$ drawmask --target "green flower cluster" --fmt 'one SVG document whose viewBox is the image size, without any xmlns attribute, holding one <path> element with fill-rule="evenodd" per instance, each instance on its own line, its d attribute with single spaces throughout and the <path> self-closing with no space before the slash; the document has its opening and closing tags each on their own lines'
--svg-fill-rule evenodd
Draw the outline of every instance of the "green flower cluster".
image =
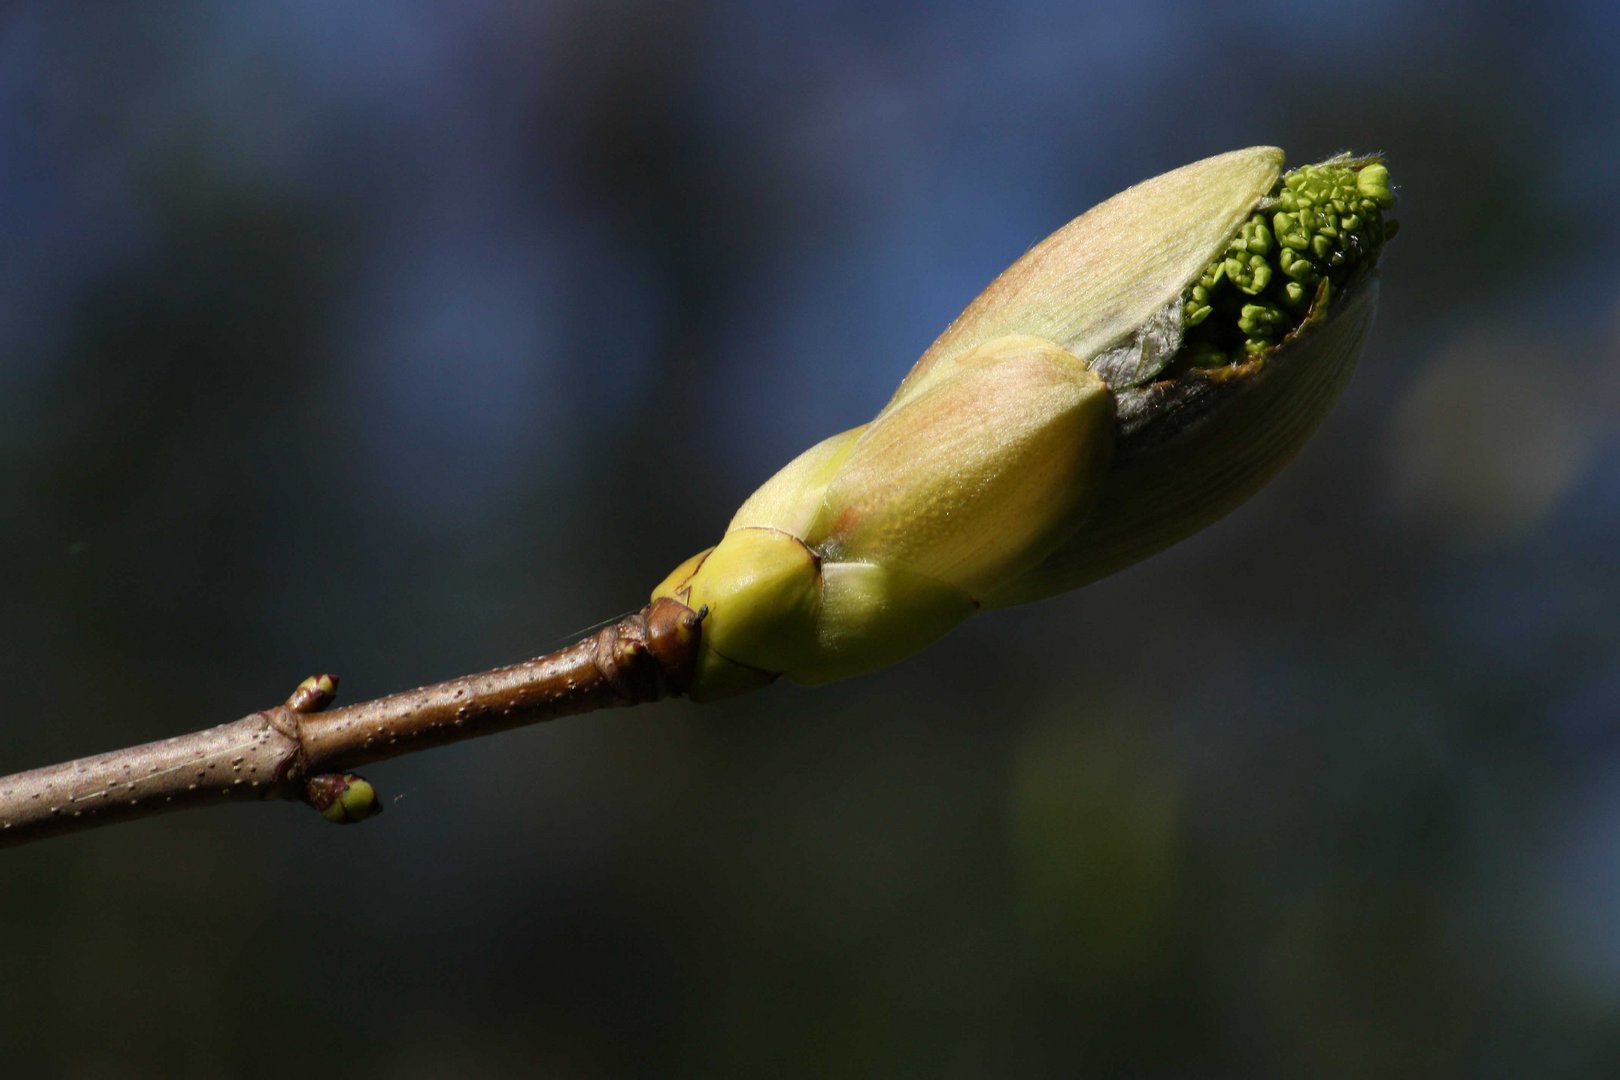
<svg viewBox="0 0 1620 1080">
<path fill-rule="evenodd" d="M 1397 225 L 1383 216 L 1395 203 L 1386 166 L 1377 158 L 1341 158 L 1296 169 L 1281 177 L 1275 189 L 1184 295 L 1182 354 L 1192 366 L 1213 367 L 1241 361 L 1268 351 L 1299 326 L 1320 294 L 1322 304 L 1346 282 L 1357 266 L 1376 256 Z"/>
</svg>

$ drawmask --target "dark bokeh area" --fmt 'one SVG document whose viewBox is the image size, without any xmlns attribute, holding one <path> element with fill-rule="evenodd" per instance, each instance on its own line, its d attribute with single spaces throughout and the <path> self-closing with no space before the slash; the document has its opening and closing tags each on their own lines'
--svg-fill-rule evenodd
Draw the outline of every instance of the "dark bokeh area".
<svg viewBox="0 0 1620 1080">
<path fill-rule="evenodd" d="M 226 808 L 152 820 L 0 854 L 0 1068 L 14 1076 L 277 1075 L 299 1061 L 377 1076 L 1615 1075 L 1620 1072 L 1620 217 L 1620 18 L 1603 2 L 1539 4 L 1526 19 L 1483 5 L 1184 5 L 579 3 L 27 5 L 0 22 L 0 561 L 1 772 L 225 721 L 277 701 L 311 670 L 337 671 L 352 701 L 532 655 L 640 602 L 669 567 L 712 541 L 749 490 L 804 446 L 872 415 L 916 355 L 982 285 L 1043 234 L 1131 182 L 1227 148 L 1273 142 L 1297 163 L 1347 149 L 1387 151 L 1402 198 L 1377 329 L 1350 391 L 1294 466 L 1237 514 L 1171 552 L 1076 594 L 978 619 L 893 671 L 815 690 L 786 686 L 700 709 L 682 702 L 573 720 L 373 767 L 387 816 L 344 831 L 290 805 Z"/>
</svg>

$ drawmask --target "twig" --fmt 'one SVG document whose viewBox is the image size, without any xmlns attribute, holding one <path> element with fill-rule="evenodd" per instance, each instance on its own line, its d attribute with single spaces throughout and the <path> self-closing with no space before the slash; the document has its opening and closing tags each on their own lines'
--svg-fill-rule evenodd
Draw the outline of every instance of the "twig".
<svg viewBox="0 0 1620 1080">
<path fill-rule="evenodd" d="M 346 770 L 374 761 L 556 717 L 653 701 L 686 691 L 696 660 L 702 615 L 672 600 L 664 599 L 568 647 L 538 659 L 324 712 L 337 683 L 333 676 L 307 678 L 285 703 L 206 730 L 0 778 L 0 844 L 11 844 L 206 803 L 280 798 L 304 801 L 339 823 L 360 820 L 380 809 L 370 785 Z"/>
</svg>

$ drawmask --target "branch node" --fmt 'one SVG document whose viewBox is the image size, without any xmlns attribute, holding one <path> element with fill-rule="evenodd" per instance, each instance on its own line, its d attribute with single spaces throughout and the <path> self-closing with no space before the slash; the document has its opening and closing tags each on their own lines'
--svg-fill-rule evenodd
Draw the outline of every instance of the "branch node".
<svg viewBox="0 0 1620 1080">
<path fill-rule="evenodd" d="M 686 691 L 698 660 L 701 615 L 666 597 L 571 646 L 529 661 L 329 711 L 338 679 L 326 673 L 306 677 L 283 703 L 208 729 L 0 778 L 0 847 L 104 823 L 210 802 L 278 798 L 307 803 L 332 822 L 353 824 L 384 809 L 372 784 L 347 769 L 428 746 L 594 709 L 647 702 Z"/>
</svg>

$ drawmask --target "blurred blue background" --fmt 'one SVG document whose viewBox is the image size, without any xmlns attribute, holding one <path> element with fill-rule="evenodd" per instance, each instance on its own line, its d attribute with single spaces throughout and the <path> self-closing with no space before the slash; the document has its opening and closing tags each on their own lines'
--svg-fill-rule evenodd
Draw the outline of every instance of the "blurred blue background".
<svg viewBox="0 0 1620 1080">
<path fill-rule="evenodd" d="M 1272 142 L 1298 163 L 1346 149 L 1387 151 L 1402 198 L 1377 330 L 1351 389 L 1300 460 L 1235 516 L 1170 552 L 1075 595 L 981 618 L 894 671 L 812 691 L 789 686 L 700 709 L 681 702 L 559 723 L 373 767 L 388 816 L 344 832 L 283 804 L 161 818 L 0 854 L 0 1061 L 8 1073 L 98 1077 L 282 1074 L 294 1058 L 386 1076 L 544 1074 L 550 1076 L 1613 1075 L 1620 1070 L 1620 271 L 1620 9 L 1603 2 L 1509 5 L 575 3 L 22 5 L 0 20 L 0 493 L 1 772 L 221 722 L 280 700 L 309 671 L 337 670 L 352 701 L 532 655 L 638 603 L 669 567 L 715 539 L 735 504 L 791 454 L 874 413 L 917 353 L 994 274 L 1051 229 L 1130 183 L 1214 152 Z"/>
</svg>

